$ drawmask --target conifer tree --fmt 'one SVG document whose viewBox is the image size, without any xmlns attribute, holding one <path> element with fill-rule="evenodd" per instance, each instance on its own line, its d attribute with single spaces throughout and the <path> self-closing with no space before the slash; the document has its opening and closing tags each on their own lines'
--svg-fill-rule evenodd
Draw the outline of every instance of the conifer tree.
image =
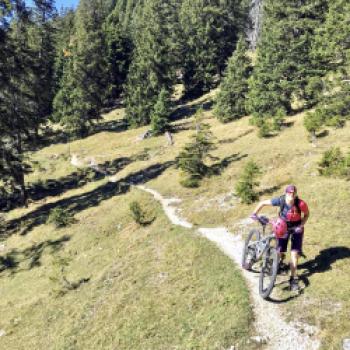
<svg viewBox="0 0 350 350">
<path fill-rule="evenodd" d="M 23 2 L 17 2 L 13 9 L 13 13 L 9 28 L 2 27 L 3 33 L 3 42 L 1 46 L 6 48 L 6 52 L 0 65 L 0 78 L 2 82 L 0 97 L 0 173 L 4 183 L 9 187 L 11 191 L 17 191 L 20 195 L 21 204 L 26 204 L 27 196 L 24 177 L 29 168 L 25 161 L 24 153 L 30 143 L 31 139 L 30 134 L 36 127 L 35 113 L 36 111 L 36 102 L 32 90 L 31 79 L 33 76 L 33 52 L 29 46 L 28 29 L 31 25 L 30 16 Z M 6 16 L 11 16 L 12 12 L 8 12 Z"/>
<path fill-rule="evenodd" d="M 162 88 L 170 92 L 175 79 L 175 70 L 174 43 L 176 44 L 174 27 L 177 23 L 176 16 L 177 2 L 174 0 L 165 1 L 161 0 L 149 0 L 144 6 L 142 16 L 138 18 L 137 24 L 135 24 L 137 29 L 134 40 L 135 45 L 132 62 L 130 66 L 126 87 L 126 113 L 128 121 L 131 126 L 145 125 L 149 123 L 153 109 Z"/>
<path fill-rule="evenodd" d="M 242 116 L 246 115 L 246 101 L 248 90 L 248 81 L 252 68 L 250 58 L 246 56 L 247 46 L 245 40 L 241 37 L 238 42 L 237 47 L 234 53 L 230 58 L 222 81 L 220 85 L 220 89 L 215 100 L 215 107 L 214 112 L 220 121 L 225 122 L 242 117 Z"/>
<path fill-rule="evenodd" d="M 163 88 L 160 92 L 152 114 L 151 121 L 151 127 L 153 135 L 158 135 L 165 132 L 169 126 L 170 106 L 170 97 L 168 92 Z"/>
<path fill-rule="evenodd" d="M 131 27 L 131 18 L 126 19 L 123 15 L 128 16 L 125 12 L 126 10 L 123 5 L 127 5 L 126 0 L 120 0 L 115 7 L 113 11 L 106 19 L 104 25 L 104 29 L 106 37 L 107 51 L 107 55 L 110 76 L 109 91 L 109 99 L 113 99 L 119 96 L 123 89 L 123 85 L 125 84 L 128 70 L 130 65 L 133 46 Z"/>
<path fill-rule="evenodd" d="M 314 53 L 317 60 L 323 64 L 327 73 L 323 80 L 322 89 L 323 95 L 320 99 L 319 107 L 314 111 L 309 113 L 305 116 L 304 123 L 307 130 L 315 137 L 317 131 L 326 126 L 338 127 L 342 127 L 350 115 L 350 46 L 349 37 L 350 25 L 349 21 L 350 5 L 348 1 L 341 0 L 337 0 L 330 3 L 328 12 L 325 21 L 322 26 L 318 29 L 315 42 Z"/>
<path fill-rule="evenodd" d="M 271 0 L 265 0 L 264 5 L 264 20 L 261 38 L 259 44 L 254 72 L 250 81 L 249 108 L 255 119 L 256 125 L 266 125 L 261 119 L 273 117 L 277 114 L 289 114 L 292 110 L 292 102 L 296 98 L 305 100 L 305 92 L 311 78 L 323 75 L 322 68 L 312 58 L 313 35 L 316 29 L 323 20 L 324 10 L 327 4 L 326 0 L 294 2 L 283 0 L 278 2 Z M 309 106 L 308 101 L 304 103 Z"/>
<path fill-rule="evenodd" d="M 183 0 L 180 12 L 182 60 L 183 80 L 185 87 L 185 93 L 189 96 L 197 96 L 213 87 L 218 77 L 224 69 L 226 64 L 227 59 L 231 56 L 236 42 L 242 19 L 241 14 L 244 1 L 223 1 Z"/>
<path fill-rule="evenodd" d="M 34 0 L 33 17 L 33 24 L 30 29 L 30 45 L 34 55 L 34 59 L 32 83 L 32 89 L 36 103 L 35 120 L 36 118 L 36 127 L 34 131 L 37 139 L 38 133 L 38 128 L 40 124 L 46 122 L 52 111 L 52 103 L 54 95 L 54 67 L 55 55 L 54 28 L 52 22 L 55 15 L 54 0 Z"/>
<path fill-rule="evenodd" d="M 212 132 L 211 132 L 209 124 L 203 123 L 202 119 L 203 117 L 203 110 L 199 109 L 196 113 L 195 119 L 196 129 L 196 133 L 191 137 L 193 141 L 185 145 L 183 149 L 177 157 L 177 165 L 182 171 L 183 179 L 179 182 L 185 187 L 198 187 L 200 181 L 208 172 L 208 168 L 204 162 L 209 155 L 209 151 L 216 149 Z"/>
<path fill-rule="evenodd" d="M 100 118 L 100 111 L 107 99 L 109 93 L 108 88 L 109 76 L 106 51 L 105 37 L 102 28 L 102 24 L 106 17 L 106 7 L 101 1 L 83 0 L 79 4 L 75 18 L 75 32 L 72 40 L 69 60 L 71 61 L 64 71 L 67 77 L 62 78 L 60 90 L 55 97 L 54 105 L 55 119 L 60 121 L 70 129 L 82 136 L 86 135 L 90 125 L 96 120 Z M 67 103 L 69 107 L 65 106 Z"/>
<path fill-rule="evenodd" d="M 55 52 L 54 69 L 53 75 L 54 75 L 53 81 L 54 85 L 54 97 L 60 88 L 61 80 L 63 76 L 64 67 L 68 60 L 67 58 L 71 56 L 72 54 L 71 50 L 72 40 L 74 36 L 74 11 L 70 9 L 66 10 L 62 10 L 53 20 L 54 32 Z"/>
<path fill-rule="evenodd" d="M 259 166 L 251 159 L 246 165 L 240 177 L 240 178 L 235 187 L 237 194 L 241 199 L 243 203 L 250 204 L 257 200 L 259 196 L 255 191 L 255 187 L 259 186 L 259 182 L 257 179 L 261 174 L 261 170 Z"/>
</svg>

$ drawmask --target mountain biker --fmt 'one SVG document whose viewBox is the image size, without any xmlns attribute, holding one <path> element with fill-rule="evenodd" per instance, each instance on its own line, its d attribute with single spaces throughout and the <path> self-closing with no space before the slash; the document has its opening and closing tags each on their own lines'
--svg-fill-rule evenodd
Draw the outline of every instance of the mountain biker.
<svg viewBox="0 0 350 350">
<path fill-rule="evenodd" d="M 282 238 L 277 238 L 278 242 L 278 249 L 280 256 L 280 266 L 283 266 L 289 238 L 291 238 L 291 255 L 290 268 L 291 272 L 290 283 L 290 289 L 294 291 L 299 289 L 297 274 L 298 259 L 302 252 L 302 247 L 304 231 L 304 226 L 309 217 L 309 210 L 306 202 L 298 198 L 296 185 L 288 185 L 285 190 L 285 194 L 283 196 L 277 197 L 267 200 L 261 201 L 255 209 L 251 217 L 252 219 L 256 219 L 259 211 L 265 206 L 276 206 L 280 207 L 279 217 L 283 219 L 287 224 L 287 234 Z"/>
</svg>

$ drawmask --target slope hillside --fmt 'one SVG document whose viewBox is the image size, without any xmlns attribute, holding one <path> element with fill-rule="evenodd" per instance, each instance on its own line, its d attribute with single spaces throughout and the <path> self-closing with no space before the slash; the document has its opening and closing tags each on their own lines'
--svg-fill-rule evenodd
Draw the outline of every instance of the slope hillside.
<svg viewBox="0 0 350 350">
<path fill-rule="evenodd" d="M 0 345 L 8 349 L 36 348 L 73 349 L 161 349 L 165 348 L 190 349 L 226 349 L 233 345 L 241 349 L 249 349 L 248 338 L 254 334 L 248 291 L 244 281 L 229 259 L 210 243 L 169 223 L 152 197 L 132 189 L 131 185 L 145 183 L 165 196 L 181 198 L 180 210 L 183 217 L 198 226 L 227 226 L 232 233 L 242 229 L 239 225 L 251 212 L 256 204 L 242 205 L 234 192 L 234 187 L 247 161 L 254 159 L 263 170 L 258 191 L 261 199 L 279 195 L 287 183 L 296 183 L 301 197 L 308 202 L 311 214 L 306 230 L 304 251 L 307 257 L 299 262 L 304 293 L 292 298 L 284 282 L 276 286 L 275 299 L 288 320 L 317 326 L 323 349 L 337 349 L 349 334 L 350 237 L 347 228 L 348 207 L 350 203 L 349 183 L 342 179 L 318 176 L 317 165 L 324 151 L 334 144 L 347 152 L 350 136 L 349 127 L 330 131 L 327 136 L 317 139 L 316 146 L 308 142 L 303 123 L 303 114 L 288 118 L 280 135 L 261 140 L 247 118 L 221 125 L 213 116 L 211 106 L 212 93 L 179 108 L 177 115 L 183 117 L 173 122 L 175 145 L 168 145 L 163 135 L 141 141 L 139 137 L 147 128 L 127 130 L 118 127 L 124 115 L 123 108 L 105 114 L 100 131 L 86 138 L 69 143 L 57 143 L 30 154 L 30 159 L 37 165 L 35 171 L 27 176 L 27 181 L 40 187 L 40 195 L 34 196 L 29 208 L 14 209 L 5 215 L 8 225 L 7 235 L 1 245 L 0 258 L 1 308 L 2 312 Z M 216 140 L 217 149 L 211 153 L 215 158 L 208 164 L 219 169 L 218 174 L 204 179 L 198 189 L 186 189 L 179 184 L 180 172 L 174 165 L 175 158 L 194 132 L 193 117 L 195 109 L 204 104 L 205 122 L 209 123 Z M 72 226 L 57 230 L 45 222 L 54 207 L 63 208 L 75 216 L 76 221 Z M 128 205 L 136 199 L 155 221 L 142 228 L 132 221 Z M 107 170 L 113 175 L 106 176 L 88 169 L 91 164 Z M 265 210 L 265 214 L 276 215 L 275 210 Z"/>
</svg>

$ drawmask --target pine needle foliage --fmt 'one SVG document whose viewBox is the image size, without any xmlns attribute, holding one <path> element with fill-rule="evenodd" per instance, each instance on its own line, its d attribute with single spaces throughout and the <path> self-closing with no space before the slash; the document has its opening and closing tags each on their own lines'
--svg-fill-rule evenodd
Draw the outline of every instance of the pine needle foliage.
<svg viewBox="0 0 350 350">
<path fill-rule="evenodd" d="M 196 133 L 191 137 L 193 142 L 186 144 L 180 153 L 177 158 L 177 166 L 183 171 L 183 178 L 180 183 L 185 187 L 198 187 L 201 179 L 208 174 L 208 167 L 204 164 L 205 159 L 210 156 L 209 151 L 216 149 L 214 142 L 214 138 L 209 125 L 203 122 L 203 110 L 199 109 L 196 113 L 195 121 L 196 127 Z"/>
<path fill-rule="evenodd" d="M 170 95 L 167 90 L 163 88 L 158 95 L 158 99 L 154 107 L 151 119 L 151 129 L 153 135 L 158 135 L 164 133 L 168 129 L 169 125 L 169 117 L 171 112 L 170 105 Z"/>
<path fill-rule="evenodd" d="M 272 119 L 278 114 L 289 115 L 293 110 L 292 105 L 296 99 L 303 103 L 305 107 L 310 107 L 312 99 L 315 103 L 316 96 L 310 96 L 310 84 L 315 86 L 315 78 L 322 76 L 325 72 L 323 65 L 314 59 L 313 50 L 315 32 L 324 19 L 325 11 L 328 2 L 324 0 L 312 2 L 304 1 L 298 2 L 266 0 L 264 4 L 264 22 L 260 40 L 257 51 L 256 64 L 251 78 L 249 82 L 249 111 L 252 113 L 256 126 L 266 128 L 266 124 L 258 119 Z M 268 135 L 265 130 L 260 134 Z"/>
<path fill-rule="evenodd" d="M 220 89 L 216 97 L 215 104 L 214 113 L 220 121 L 227 122 L 241 117 L 247 114 L 246 107 L 247 102 L 246 100 L 248 92 L 248 79 L 252 70 L 251 62 L 250 58 L 246 55 L 247 45 L 244 38 L 241 37 L 237 44 L 237 47 L 233 55 L 229 58 L 227 67 L 224 73 L 224 77 L 220 85 Z"/>
<path fill-rule="evenodd" d="M 248 162 L 243 171 L 238 182 L 235 187 L 236 194 L 240 197 L 242 202 L 246 204 L 250 204 L 257 200 L 259 197 L 258 193 L 255 190 L 256 187 L 259 186 L 259 181 L 256 180 L 262 173 L 260 167 L 252 160 Z"/>
<path fill-rule="evenodd" d="M 319 166 L 318 170 L 321 175 L 330 177 L 331 176 L 343 177 L 350 178 L 350 151 L 345 157 L 339 147 L 333 147 L 326 151 L 325 151 L 320 162 L 318 164 Z"/>
</svg>

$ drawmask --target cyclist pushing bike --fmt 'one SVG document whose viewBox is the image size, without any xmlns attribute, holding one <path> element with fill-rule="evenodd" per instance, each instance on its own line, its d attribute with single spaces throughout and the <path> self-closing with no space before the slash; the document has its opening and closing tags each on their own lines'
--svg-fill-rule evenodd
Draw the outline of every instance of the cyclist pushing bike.
<svg viewBox="0 0 350 350">
<path fill-rule="evenodd" d="M 285 194 L 284 195 L 267 200 L 261 201 L 255 209 L 251 217 L 253 220 L 257 220 L 259 211 L 265 206 L 276 206 L 280 208 L 279 215 L 279 222 L 276 223 L 278 229 L 283 231 L 281 235 L 277 238 L 278 242 L 278 250 L 280 257 L 280 268 L 282 269 L 286 267 L 284 261 L 287 249 L 289 238 L 291 239 L 291 254 L 290 269 L 291 273 L 290 280 L 290 288 L 293 292 L 299 289 L 297 273 L 298 259 L 302 252 L 302 248 L 304 232 L 304 227 L 309 217 L 309 210 L 306 202 L 301 199 L 297 196 L 297 188 L 293 185 L 288 185 L 285 190 Z"/>
</svg>

